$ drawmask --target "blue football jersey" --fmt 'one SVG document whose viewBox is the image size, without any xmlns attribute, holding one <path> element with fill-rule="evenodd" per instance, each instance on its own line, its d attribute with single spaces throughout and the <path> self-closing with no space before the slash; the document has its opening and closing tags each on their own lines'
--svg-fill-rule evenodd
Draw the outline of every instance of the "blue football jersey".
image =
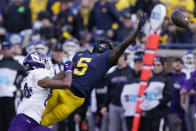
<svg viewBox="0 0 196 131">
<path fill-rule="evenodd" d="M 82 97 L 86 97 L 90 92 L 94 86 L 107 72 L 112 66 L 109 62 L 108 56 L 111 51 L 112 50 L 105 51 L 104 53 L 100 54 L 92 53 L 88 50 L 84 50 L 86 51 L 81 51 L 75 54 L 72 61 L 73 61 L 73 65 L 72 72 L 73 70 L 72 81 L 72 85 L 71 90 L 76 94 L 74 95 L 82 94 Z"/>
</svg>

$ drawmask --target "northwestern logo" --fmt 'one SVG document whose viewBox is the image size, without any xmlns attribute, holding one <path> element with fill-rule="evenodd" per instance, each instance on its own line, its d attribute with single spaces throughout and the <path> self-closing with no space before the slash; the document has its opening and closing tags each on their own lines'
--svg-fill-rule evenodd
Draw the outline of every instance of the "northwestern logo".
<svg viewBox="0 0 196 131">
<path fill-rule="evenodd" d="M 27 98 L 27 99 L 31 97 L 32 92 L 32 88 L 28 88 L 27 83 L 24 85 L 24 89 L 22 91 L 22 98 Z"/>
</svg>

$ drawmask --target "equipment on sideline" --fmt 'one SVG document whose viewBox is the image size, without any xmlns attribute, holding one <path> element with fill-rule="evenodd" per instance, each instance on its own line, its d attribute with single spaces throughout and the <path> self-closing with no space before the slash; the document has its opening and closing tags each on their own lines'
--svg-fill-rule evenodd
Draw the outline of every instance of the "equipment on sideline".
<svg viewBox="0 0 196 131">
<path fill-rule="evenodd" d="M 167 13 L 166 12 L 166 7 L 162 4 L 157 4 L 153 9 L 151 15 L 149 19 L 150 29 L 149 28 L 149 33 L 158 33 L 158 35 L 161 31 L 161 29 L 162 25 Z"/>
<path fill-rule="evenodd" d="M 140 105 L 143 101 L 142 97 L 147 87 L 150 77 L 152 67 L 154 60 L 154 59 L 156 56 L 156 51 L 157 51 L 160 38 L 161 27 L 166 16 L 166 7 L 162 4 L 157 4 L 153 9 L 149 21 L 148 26 L 149 24 L 149 28 L 147 33 L 148 37 L 145 49 L 143 61 L 143 65 L 144 65 L 141 72 L 140 81 L 140 85 L 137 99 L 136 112 L 134 116 L 133 122 L 132 125 L 132 131 L 138 131 L 140 123 L 142 111 L 140 107 Z"/>
</svg>

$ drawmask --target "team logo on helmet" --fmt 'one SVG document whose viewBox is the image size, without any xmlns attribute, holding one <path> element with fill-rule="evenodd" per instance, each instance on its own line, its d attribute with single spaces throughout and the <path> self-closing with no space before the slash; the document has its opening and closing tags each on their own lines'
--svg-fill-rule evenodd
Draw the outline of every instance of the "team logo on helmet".
<svg viewBox="0 0 196 131">
<path fill-rule="evenodd" d="M 25 57 L 23 64 L 25 68 L 26 71 L 32 70 L 38 68 L 50 69 L 49 68 L 48 60 L 46 56 L 39 52 L 33 52 L 29 54 Z"/>
</svg>

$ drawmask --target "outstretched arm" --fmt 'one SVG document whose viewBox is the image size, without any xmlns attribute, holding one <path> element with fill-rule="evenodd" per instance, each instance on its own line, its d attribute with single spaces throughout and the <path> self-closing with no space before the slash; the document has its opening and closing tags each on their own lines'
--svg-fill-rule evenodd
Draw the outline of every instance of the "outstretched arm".
<svg viewBox="0 0 196 131">
<path fill-rule="evenodd" d="M 61 80 L 65 78 L 65 71 L 62 71 L 60 72 L 53 77 L 52 79 L 55 80 Z"/>
<path fill-rule="evenodd" d="M 124 40 L 115 48 L 112 50 L 108 57 L 109 57 L 109 60 L 112 65 L 113 65 L 117 64 L 118 60 L 122 54 L 123 54 L 126 49 L 135 39 L 137 35 L 140 31 L 145 23 L 146 19 L 146 17 L 142 12 L 137 15 L 139 20 L 139 22 L 137 30 L 136 30 Z"/>
<path fill-rule="evenodd" d="M 64 68 L 65 72 L 63 71 L 59 73 L 52 79 L 51 79 L 48 77 L 47 77 L 43 79 L 38 81 L 38 85 L 41 87 L 46 88 L 61 89 L 67 89 L 71 87 L 72 81 L 72 73 L 71 69 L 72 65 L 71 61 L 69 61 L 64 64 Z"/>
</svg>

